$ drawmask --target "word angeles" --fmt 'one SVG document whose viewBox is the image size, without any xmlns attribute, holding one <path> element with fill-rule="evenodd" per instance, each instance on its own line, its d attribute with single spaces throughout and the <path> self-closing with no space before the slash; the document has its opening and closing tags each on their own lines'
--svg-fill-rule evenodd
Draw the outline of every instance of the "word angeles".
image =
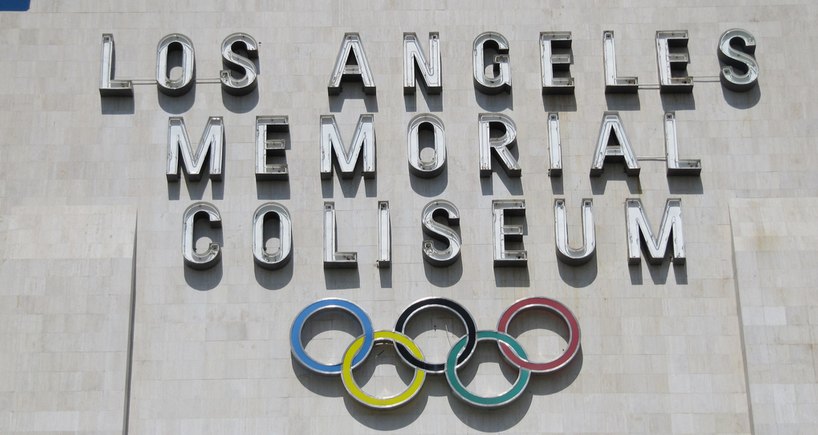
<svg viewBox="0 0 818 435">
<path fill-rule="evenodd" d="M 509 404 L 524 392 L 532 373 L 550 373 L 565 367 L 576 355 L 580 347 L 580 332 L 577 320 L 567 307 L 557 301 L 542 297 L 533 297 L 520 300 L 511 305 L 501 316 L 496 331 L 477 329 L 474 319 L 464 307 L 449 299 L 434 297 L 416 301 L 404 310 L 398 318 L 393 331 L 383 330 L 375 331 L 366 312 L 354 303 L 343 299 L 322 299 L 307 306 L 294 319 L 290 332 L 290 342 L 293 357 L 306 368 L 318 374 L 340 375 L 346 391 L 358 402 L 375 409 L 389 409 L 405 404 L 418 394 L 425 381 L 426 374 L 444 374 L 452 390 L 457 397 L 474 406 L 492 408 Z M 564 352 L 554 360 L 545 362 L 530 361 L 526 352 L 519 342 L 507 333 L 511 322 L 520 312 L 531 309 L 545 309 L 557 314 L 568 326 L 568 344 Z M 325 310 L 342 311 L 351 314 L 360 324 L 363 333 L 352 342 L 344 353 L 340 363 L 328 364 L 318 362 L 308 355 L 301 338 L 304 327 L 312 315 Z M 377 342 L 392 342 L 401 359 L 415 371 L 413 378 L 406 390 L 396 395 L 388 397 L 375 397 L 364 392 L 354 379 L 352 370 L 366 360 Z M 458 377 L 457 370 L 470 360 L 479 341 L 497 341 L 499 350 L 507 362 L 519 369 L 518 378 L 509 390 L 496 396 L 480 396 L 469 391 Z M 420 348 L 404 333 L 406 326 L 415 315 L 427 309 L 443 309 L 452 313 L 462 321 L 467 332 L 451 347 L 445 362 L 435 363 L 426 361 Z"/>
</svg>

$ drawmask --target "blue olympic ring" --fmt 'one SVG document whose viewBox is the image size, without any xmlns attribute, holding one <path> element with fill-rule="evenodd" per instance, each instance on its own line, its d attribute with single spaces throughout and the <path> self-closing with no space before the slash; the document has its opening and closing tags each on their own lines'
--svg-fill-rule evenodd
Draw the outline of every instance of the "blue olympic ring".
<svg viewBox="0 0 818 435">
<path fill-rule="evenodd" d="M 339 309 L 347 312 L 353 315 L 361 325 L 363 332 L 364 342 L 352 361 L 353 368 L 362 363 L 374 346 L 374 332 L 371 320 L 364 310 L 352 302 L 343 299 L 333 298 L 318 300 L 304 308 L 294 319 L 290 332 L 290 340 L 292 353 L 297 360 L 308 369 L 318 373 L 336 375 L 342 372 L 342 363 L 332 364 L 324 364 L 317 361 L 308 355 L 301 340 L 301 336 L 304 325 L 311 316 L 322 310 Z"/>
</svg>

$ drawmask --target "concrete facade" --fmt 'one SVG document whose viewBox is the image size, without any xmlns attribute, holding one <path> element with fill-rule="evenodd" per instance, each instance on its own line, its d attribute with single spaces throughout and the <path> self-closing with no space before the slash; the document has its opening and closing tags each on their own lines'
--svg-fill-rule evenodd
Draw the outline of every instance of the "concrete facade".
<svg viewBox="0 0 818 435">
<path fill-rule="evenodd" d="M 32 1 L 28 11 L 0 11 L 0 199 L 0 432 L 5 433 L 404 433 L 818 433 L 818 303 L 813 284 L 816 197 L 818 193 L 814 70 L 817 6 L 812 2 L 593 1 L 496 3 L 446 0 L 414 2 L 314 1 Z M 430 375 L 418 396 L 401 408 L 383 412 L 363 407 L 346 393 L 339 377 L 312 374 L 292 358 L 287 334 L 298 311 L 315 300 L 334 296 L 351 300 L 367 311 L 376 329 L 391 329 L 406 305 L 429 295 L 453 299 L 471 311 L 480 329 L 495 329 L 501 312 L 521 297 L 544 296 L 561 301 L 576 315 L 582 330 L 581 353 L 563 370 L 534 377 L 521 398 L 506 407 L 485 411 L 458 400 L 442 375 Z M 656 232 L 666 200 L 681 198 L 686 264 L 628 264 L 624 204 L 628 198 L 640 198 Z M 223 116 L 225 131 L 224 180 L 166 180 L 168 118 L 182 116 L 195 143 L 210 116 Z M 374 114 L 377 143 L 376 177 L 320 177 L 319 116 L 333 114 L 346 142 L 363 113 Z M 286 206 L 293 219 L 293 258 L 285 268 L 271 272 L 253 264 L 252 218 L 255 208 L 270 200 Z M 449 267 L 434 267 L 423 261 L 421 210 L 434 199 L 450 200 L 461 211 L 462 258 Z M 431 112 L 445 123 L 448 160 L 442 175 L 425 180 L 411 175 L 407 165 L 406 127 L 415 114 Z M 198 200 L 218 207 L 223 228 L 205 234 L 223 247 L 221 263 L 203 272 L 184 266 L 181 248 L 183 211 Z M 493 175 L 481 179 L 478 164 L 478 114 L 501 112 L 515 121 L 521 178 L 508 177 L 495 158 Z M 443 69 L 443 94 L 403 95 L 403 32 L 416 32 L 425 51 L 429 32 L 440 32 Z M 223 92 L 218 82 L 222 39 L 234 32 L 246 32 L 260 42 L 258 90 L 242 98 Z M 718 39 L 728 28 L 744 28 L 757 38 L 758 86 L 746 93 L 731 92 L 719 83 Z M 196 84 L 188 94 L 173 98 L 156 91 L 156 44 L 171 32 L 189 36 L 196 49 Z M 472 44 L 477 34 L 498 31 L 510 41 L 512 92 L 488 96 L 475 89 L 472 77 Z M 492 199 L 525 199 L 524 244 L 528 267 L 493 267 Z M 581 199 L 592 197 L 598 250 L 590 263 L 570 267 L 555 256 L 553 199 L 565 198 L 572 241 L 579 239 Z M 288 181 L 255 181 L 256 116 L 289 116 Z M 658 30 L 688 30 L 692 94 L 659 93 L 654 35 Z M 541 95 L 539 32 L 572 31 L 574 95 Z M 588 176 L 602 118 L 607 111 L 619 112 L 642 169 L 638 176 L 627 176 L 619 163 L 606 164 L 601 177 Z M 378 89 L 366 95 L 358 82 L 346 82 L 340 95 L 328 95 L 327 83 L 345 32 L 359 33 Z M 398 393 L 413 375 L 390 347 L 381 346 L 353 373 L 366 392 L 383 396 Z M 518 375 L 491 345 L 483 345 L 459 374 L 473 392 L 489 395 L 505 391 Z M 306 350 L 320 360 L 336 361 L 360 329 L 346 316 L 320 315 L 305 330 Z M 455 317 L 436 311 L 414 318 L 410 334 L 431 360 L 442 360 L 464 329 Z M 559 354 L 565 343 L 566 328 L 552 316 L 524 315 L 512 331 L 529 353 L 540 360 Z M 339 250 L 358 252 L 357 269 L 324 269 L 322 262 L 323 202 L 335 201 Z M 116 43 L 116 79 L 134 79 L 133 98 L 99 96 L 101 34 L 113 33 Z M 681 158 L 702 159 L 700 177 L 666 176 L 663 113 L 676 112 Z M 639 77 L 638 94 L 605 94 L 602 33 L 615 31 L 619 75 Z M 377 201 L 391 202 L 392 267 L 377 268 Z M 561 178 L 548 177 L 547 113 L 560 115 L 564 170 Z"/>
</svg>

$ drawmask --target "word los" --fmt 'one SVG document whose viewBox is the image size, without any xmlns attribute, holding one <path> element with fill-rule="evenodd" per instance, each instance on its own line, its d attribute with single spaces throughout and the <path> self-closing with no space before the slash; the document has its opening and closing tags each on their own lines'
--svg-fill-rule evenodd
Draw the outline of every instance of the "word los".
<svg viewBox="0 0 818 435">
<path fill-rule="evenodd" d="M 461 304 L 445 298 L 433 297 L 416 301 L 404 310 L 398 318 L 393 331 L 383 330 L 375 331 L 367 313 L 357 305 L 344 299 L 322 299 L 307 306 L 295 317 L 290 332 L 290 344 L 293 357 L 306 368 L 318 374 L 340 375 L 345 389 L 358 402 L 375 409 L 389 409 L 405 404 L 417 395 L 424 383 L 427 374 L 437 374 L 444 373 L 448 383 L 456 396 L 471 405 L 489 408 L 499 407 L 511 403 L 524 392 L 532 373 L 550 373 L 563 368 L 573 360 L 580 348 L 580 334 L 579 323 L 570 310 L 558 301 L 542 297 L 533 297 L 520 300 L 511 305 L 501 316 L 496 331 L 478 330 L 473 317 Z M 542 362 L 530 361 L 525 350 L 508 332 L 511 321 L 521 312 L 530 309 L 545 309 L 557 314 L 568 326 L 568 344 L 564 352 L 552 361 Z M 356 338 L 346 350 L 340 363 L 328 364 L 318 362 L 307 354 L 301 338 L 305 324 L 315 313 L 327 310 L 342 311 L 351 314 L 361 325 L 362 335 Z M 413 378 L 406 390 L 394 396 L 383 398 L 370 395 L 363 391 L 353 377 L 352 369 L 364 362 L 377 342 L 389 342 L 393 343 L 402 360 L 415 371 Z M 467 363 L 474 353 L 478 341 L 497 340 L 500 352 L 508 363 L 519 369 L 518 378 L 509 390 L 497 396 L 485 397 L 470 392 L 459 379 L 456 370 Z M 444 363 L 433 363 L 426 361 L 421 350 L 413 340 L 404 334 L 407 324 L 413 316 L 427 309 L 443 309 L 452 313 L 462 321 L 467 331 L 451 348 Z"/>
<path fill-rule="evenodd" d="M 157 46 L 156 83 L 159 91 L 169 96 L 180 96 L 190 91 L 195 80 L 195 54 L 192 41 L 185 35 L 175 33 L 163 37 Z M 510 92 L 511 88 L 510 44 L 503 35 L 495 32 L 483 32 L 473 42 L 473 72 L 474 86 L 484 93 Z M 755 57 L 755 39 L 747 30 L 731 29 L 722 34 L 718 43 L 718 55 L 724 65 L 719 74 L 723 85 L 735 91 L 749 91 L 757 82 L 759 69 Z M 247 33 L 234 33 L 225 38 L 221 47 L 223 62 L 226 68 L 220 71 L 220 82 L 225 91 L 234 95 L 245 95 L 257 88 L 258 68 L 254 60 L 258 58 L 259 43 Z M 574 93 L 575 80 L 570 74 L 570 66 L 573 62 L 572 41 L 571 32 L 541 32 L 539 37 L 542 93 L 547 94 Z M 689 38 L 687 30 L 670 31 L 660 30 L 655 35 L 659 84 L 661 92 L 692 92 L 693 78 L 686 74 L 686 67 L 690 60 L 686 49 Z M 431 32 L 429 36 L 429 57 L 425 54 L 415 33 L 403 33 L 403 86 L 405 94 L 415 93 L 415 72 L 419 70 L 429 93 L 439 93 L 443 90 L 442 67 L 439 32 Z M 330 94 L 340 93 L 343 79 L 354 79 L 362 84 L 364 92 L 374 94 L 376 90 L 375 80 L 360 35 L 356 33 L 345 33 L 326 88 Z M 133 96 L 133 84 L 131 80 L 114 79 L 115 44 L 113 34 L 102 34 L 102 63 L 99 93 L 104 96 Z M 617 71 L 614 32 L 606 29 L 603 33 L 603 58 L 606 92 L 636 92 L 639 87 L 638 77 L 620 77 Z M 180 51 L 182 74 L 177 78 L 171 78 L 169 57 L 172 50 Z"/>
</svg>

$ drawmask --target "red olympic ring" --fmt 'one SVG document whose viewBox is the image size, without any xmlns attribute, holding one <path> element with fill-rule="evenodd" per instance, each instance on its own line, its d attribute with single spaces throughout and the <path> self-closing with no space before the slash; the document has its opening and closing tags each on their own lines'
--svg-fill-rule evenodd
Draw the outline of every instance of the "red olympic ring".
<svg viewBox="0 0 818 435">
<path fill-rule="evenodd" d="M 533 308 L 544 308 L 555 312 L 567 323 L 569 335 L 568 345 L 564 353 L 552 361 L 544 362 L 531 362 L 517 355 L 507 344 L 500 341 L 498 345 L 503 356 L 512 364 L 536 373 L 546 373 L 555 371 L 567 365 L 574 357 L 579 350 L 580 342 L 580 330 L 578 321 L 567 307 L 557 301 L 543 297 L 532 297 L 517 301 L 513 304 L 502 314 L 497 327 L 498 331 L 507 334 L 508 327 L 514 317 L 522 311 Z"/>
</svg>

